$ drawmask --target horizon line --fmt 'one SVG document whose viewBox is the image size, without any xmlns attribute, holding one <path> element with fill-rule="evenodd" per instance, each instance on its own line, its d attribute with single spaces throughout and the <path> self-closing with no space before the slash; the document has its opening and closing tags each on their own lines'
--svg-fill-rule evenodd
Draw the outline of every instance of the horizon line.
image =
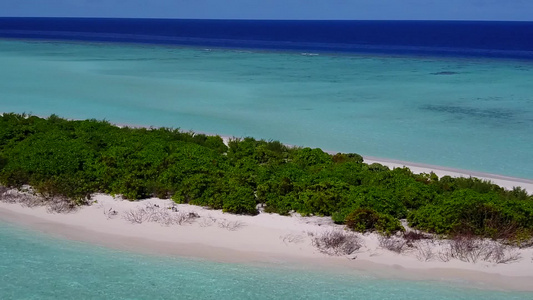
<svg viewBox="0 0 533 300">
<path fill-rule="evenodd" d="M 292 22 L 311 21 L 342 22 L 389 22 L 474 22 L 482 23 L 486 22 L 529 23 L 533 23 L 533 20 L 496 20 L 474 19 L 397 19 L 281 19 L 259 18 L 254 19 L 248 18 L 187 18 L 151 17 L 129 17 L 119 16 L 115 17 L 93 16 L 0 16 L 0 19 L 14 18 L 23 19 L 124 19 L 171 20 L 212 21 L 287 21 Z"/>
</svg>

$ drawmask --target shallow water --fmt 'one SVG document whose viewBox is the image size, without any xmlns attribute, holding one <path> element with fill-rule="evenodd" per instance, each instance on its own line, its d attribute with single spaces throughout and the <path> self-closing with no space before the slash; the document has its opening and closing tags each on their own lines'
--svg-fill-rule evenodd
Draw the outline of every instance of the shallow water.
<svg viewBox="0 0 533 300">
<path fill-rule="evenodd" d="M 116 251 L 80 243 L 52 238 L 0 222 L 0 299 L 132 299 L 327 299 L 435 299 L 531 299 L 531 293 L 492 291 L 469 289 L 448 283 L 406 281 L 377 279 L 357 273 L 345 274 L 323 271 L 305 270 L 279 266 L 263 267 L 141 255 Z"/>
<path fill-rule="evenodd" d="M 155 126 L 166 126 L 218 134 L 280 140 L 285 143 L 444 166 L 533 179 L 533 63 L 529 61 L 477 58 L 450 58 L 341 55 L 305 55 L 295 53 L 201 49 L 146 45 L 47 42 L 0 40 L 0 110 L 47 115 L 54 113 L 67 118 L 89 118 L 106 119 L 115 123 Z"/>
</svg>

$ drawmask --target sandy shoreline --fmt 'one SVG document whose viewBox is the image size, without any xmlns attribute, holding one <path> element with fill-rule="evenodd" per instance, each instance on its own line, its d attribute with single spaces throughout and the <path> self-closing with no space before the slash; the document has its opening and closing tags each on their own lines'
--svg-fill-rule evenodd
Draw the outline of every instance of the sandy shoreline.
<svg viewBox="0 0 533 300">
<path fill-rule="evenodd" d="M 488 180 L 500 186 L 510 190 L 514 187 L 521 187 L 526 190 L 529 194 L 533 194 L 533 180 L 508 176 L 494 174 L 475 171 L 465 170 L 419 163 L 409 162 L 391 159 L 380 158 L 368 156 L 364 156 L 364 162 L 368 164 L 379 163 L 390 168 L 407 167 L 414 173 L 428 173 L 433 172 L 440 177 L 448 175 L 452 177 L 475 177 L 484 180 Z"/>
<path fill-rule="evenodd" d="M 211 261 L 250 264 L 262 266 L 289 266 L 299 269 L 330 269 L 336 272 L 357 272 L 380 278 L 442 281 L 485 289 L 528 291 L 533 292 L 533 249 L 523 249 L 520 261 L 506 264 L 497 264 L 485 261 L 474 263 L 452 260 L 445 262 L 434 259 L 425 262 L 417 259 L 416 251 L 412 250 L 399 254 L 381 248 L 376 235 L 360 235 L 363 247 L 349 256 L 330 256 L 322 253 L 312 245 L 311 235 L 334 229 L 343 230 L 340 226 L 332 224 L 329 218 L 312 217 L 306 218 L 296 216 L 288 217 L 264 213 L 254 216 L 233 215 L 189 205 L 174 205 L 170 200 L 152 199 L 136 202 L 125 201 L 104 195 L 95 195 L 97 202 L 69 214 L 51 214 L 43 207 L 28 208 L 17 204 L 0 203 L 0 220 L 38 231 L 54 237 L 85 242 L 115 249 L 146 254 L 206 259 Z M 174 206 L 178 213 L 193 213 L 199 216 L 189 223 L 167 226 L 152 222 L 134 224 L 126 219 L 126 214 L 137 209 L 156 205 L 163 209 Z M 117 211 L 113 217 L 104 212 Z"/>
</svg>

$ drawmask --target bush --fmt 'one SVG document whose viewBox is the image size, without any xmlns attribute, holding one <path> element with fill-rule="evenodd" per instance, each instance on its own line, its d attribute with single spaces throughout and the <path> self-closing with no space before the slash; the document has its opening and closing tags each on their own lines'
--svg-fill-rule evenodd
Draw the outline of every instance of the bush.
<svg viewBox="0 0 533 300">
<path fill-rule="evenodd" d="M 410 213 L 408 218 L 410 225 L 419 229 L 440 234 L 451 235 L 472 235 L 496 239 L 503 239 L 507 240 L 512 239 L 521 232 L 529 230 L 533 225 L 531 221 L 531 216 L 533 216 L 533 207 L 529 203 L 518 200 L 503 200 L 498 201 L 499 195 L 493 192 L 483 194 L 470 190 L 457 190 L 446 197 L 442 197 L 435 203 L 424 206 L 417 210 Z"/>
<path fill-rule="evenodd" d="M 348 200 L 353 208 L 363 207 L 361 208 L 369 208 L 377 212 L 395 217 L 399 219 L 404 219 L 407 215 L 407 209 L 398 196 L 398 194 L 393 193 L 391 189 L 387 189 L 382 187 L 377 187 L 373 186 L 367 187 L 361 186 L 351 190 Z"/>
<path fill-rule="evenodd" d="M 361 155 L 352 153 L 338 153 L 333 156 L 332 157 L 332 161 L 335 163 L 344 163 L 348 162 L 359 163 L 363 163 L 363 158 Z"/>
<path fill-rule="evenodd" d="M 255 215 L 258 213 L 256 206 L 256 202 L 254 192 L 251 188 L 240 186 L 232 186 L 229 193 L 224 201 L 223 208 L 223 212 L 229 212 L 238 214 L 242 214 Z"/>
<path fill-rule="evenodd" d="M 378 163 L 374 163 L 367 166 L 370 171 L 377 172 L 386 172 L 391 170 L 388 167 Z"/>
<path fill-rule="evenodd" d="M 295 154 L 294 162 L 298 165 L 302 167 L 317 166 L 315 165 L 327 164 L 332 162 L 331 155 L 328 154 L 317 148 L 313 149 L 309 148 L 303 148 L 297 150 Z"/>
<path fill-rule="evenodd" d="M 0 172 L 7 164 L 8 163 L 7 158 L 4 157 L 0 155 Z"/>
<path fill-rule="evenodd" d="M 377 231 L 386 235 L 390 235 L 399 231 L 405 231 L 398 219 L 396 219 L 389 215 L 379 213 L 374 210 L 366 208 L 358 208 L 348 215 L 345 220 L 345 223 L 347 227 L 354 231 L 361 232 L 368 232 Z"/>
</svg>

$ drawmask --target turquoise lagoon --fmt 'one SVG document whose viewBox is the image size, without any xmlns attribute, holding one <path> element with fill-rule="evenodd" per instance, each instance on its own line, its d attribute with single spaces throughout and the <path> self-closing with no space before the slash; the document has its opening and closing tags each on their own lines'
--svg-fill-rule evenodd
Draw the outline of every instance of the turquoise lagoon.
<svg viewBox="0 0 533 300">
<path fill-rule="evenodd" d="M 115 123 L 148 126 L 163 126 L 223 135 L 279 140 L 288 144 L 323 148 L 331 151 L 354 152 L 366 155 L 533 179 L 533 61 L 479 58 L 465 58 L 345 55 L 190 48 L 148 45 L 0 40 L 0 111 L 27 113 L 45 116 L 54 113 L 66 118 L 81 119 L 89 118 L 106 119 Z"/>
<path fill-rule="evenodd" d="M 533 179 L 533 66 L 532 62 L 477 59 L 335 55 L 168 47 L 147 45 L 47 42 L 0 40 L 0 111 L 48 115 L 54 113 L 66 118 L 81 119 L 87 118 L 106 119 L 114 123 L 149 126 L 164 126 L 224 135 L 280 140 L 285 143 L 459 168 Z M 151 256 L 122 252 L 70 241 L 58 240 L 0 222 L 0 299 L 360 299 L 531 299 L 531 293 L 488 291 L 464 288 L 468 283 L 418 282 L 374 278 L 362 273 L 346 273 L 279 266 L 257 266 Z"/>
<path fill-rule="evenodd" d="M 361 273 L 342 274 L 331 271 L 321 271 L 279 266 L 271 267 L 221 263 L 198 260 L 189 260 L 177 258 L 148 256 L 116 251 L 76 242 L 56 239 L 0 222 L 0 299 L 145 299 L 349 299 L 389 299 L 393 300 L 410 299 L 467 299 L 472 300 L 511 299 L 531 299 L 531 293 L 492 291 L 465 288 L 466 282 L 456 283 L 420 282 L 372 278 Z"/>
</svg>

